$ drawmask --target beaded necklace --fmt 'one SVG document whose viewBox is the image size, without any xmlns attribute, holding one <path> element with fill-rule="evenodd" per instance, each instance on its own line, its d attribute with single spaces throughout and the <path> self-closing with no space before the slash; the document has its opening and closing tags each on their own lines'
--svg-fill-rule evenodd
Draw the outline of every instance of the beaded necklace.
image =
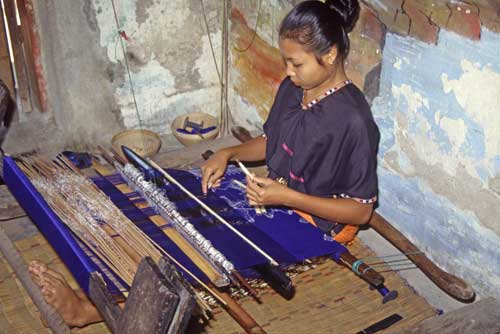
<svg viewBox="0 0 500 334">
<path fill-rule="evenodd" d="M 325 92 L 305 105 L 304 103 L 305 91 L 304 91 L 302 100 L 301 105 L 303 109 L 308 109 L 312 107 L 312 106 L 316 104 L 324 98 L 332 94 L 348 84 L 352 83 L 352 80 L 345 80 L 338 85 L 334 87 L 329 89 Z"/>
</svg>

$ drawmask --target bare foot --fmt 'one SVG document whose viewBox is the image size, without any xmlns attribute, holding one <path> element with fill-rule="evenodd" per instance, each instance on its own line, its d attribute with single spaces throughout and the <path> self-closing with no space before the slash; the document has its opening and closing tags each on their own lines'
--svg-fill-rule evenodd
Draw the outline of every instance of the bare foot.
<svg viewBox="0 0 500 334">
<path fill-rule="evenodd" d="M 83 294 L 76 291 L 71 288 L 63 276 L 59 273 L 50 269 L 45 265 L 37 261 L 32 261 L 28 268 L 34 281 L 40 288 L 45 301 L 55 309 L 61 316 L 67 325 L 74 327 L 81 327 L 94 322 L 102 321 L 102 320 L 97 310 L 94 306 Z"/>
</svg>

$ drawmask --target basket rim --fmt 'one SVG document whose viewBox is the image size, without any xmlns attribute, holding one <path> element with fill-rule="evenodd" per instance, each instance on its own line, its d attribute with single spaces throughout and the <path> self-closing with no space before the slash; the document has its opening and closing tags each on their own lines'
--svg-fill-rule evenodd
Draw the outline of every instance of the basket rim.
<svg viewBox="0 0 500 334">
<path fill-rule="evenodd" d="M 193 112 L 182 114 L 179 115 L 174 118 L 174 121 L 182 117 L 197 116 L 207 116 L 210 118 L 212 118 L 217 121 L 217 117 L 205 112 L 199 111 L 195 111 L 197 112 Z"/>
<path fill-rule="evenodd" d="M 144 129 L 128 129 L 130 130 L 125 130 L 118 133 L 114 135 L 111 139 L 112 143 L 119 139 L 128 135 L 131 135 L 137 133 L 142 133 L 154 138 L 159 142 L 161 142 L 160 136 L 156 133 L 150 130 Z"/>
</svg>

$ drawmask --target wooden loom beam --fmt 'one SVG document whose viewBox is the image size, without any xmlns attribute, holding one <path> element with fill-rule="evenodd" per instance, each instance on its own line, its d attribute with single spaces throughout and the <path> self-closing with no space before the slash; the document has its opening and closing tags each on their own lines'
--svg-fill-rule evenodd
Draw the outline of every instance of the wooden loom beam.
<svg viewBox="0 0 500 334">
<path fill-rule="evenodd" d="M 178 232 L 173 228 L 160 228 L 207 276 L 212 282 L 219 278 L 218 274 L 209 262 L 199 254 L 189 242 Z M 221 306 L 230 314 L 233 319 L 239 323 L 246 332 L 254 334 L 266 333 L 251 316 L 227 293 L 219 290 L 218 295 L 226 304 Z M 108 176 L 112 174 L 112 171 L 94 160 L 92 166 L 101 176 Z M 155 215 L 148 218 L 159 227 L 165 226 L 168 223 L 159 215 Z M 134 192 L 127 184 L 121 184 L 116 186 L 118 190 L 125 194 Z M 145 202 L 135 203 L 136 207 L 143 208 L 150 206 Z M 216 288 L 211 284 L 208 285 L 212 289 Z"/>
<path fill-rule="evenodd" d="M 414 263 L 419 267 L 424 274 L 430 279 L 441 289 L 452 297 L 463 302 L 471 302 L 475 299 L 475 294 L 472 288 L 463 280 L 451 274 L 444 271 L 435 264 L 412 243 L 400 232 L 390 224 L 387 220 L 377 213 L 375 211 L 369 223 L 371 227 L 402 252 Z"/>
</svg>

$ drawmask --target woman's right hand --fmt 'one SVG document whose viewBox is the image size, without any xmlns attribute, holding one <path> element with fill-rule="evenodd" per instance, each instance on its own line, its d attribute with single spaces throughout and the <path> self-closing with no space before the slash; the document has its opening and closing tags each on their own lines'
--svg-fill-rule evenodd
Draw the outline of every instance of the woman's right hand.
<svg viewBox="0 0 500 334">
<path fill-rule="evenodd" d="M 208 161 L 203 164 L 201 168 L 202 174 L 202 179 L 201 184 L 203 193 L 206 194 L 209 188 L 216 184 L 220 182 L 221 177 L 224 175 L 230 156 L 229 152 L 225 150 L 221 150 L 212 155 L 212 156 Z"/>
</svg>

